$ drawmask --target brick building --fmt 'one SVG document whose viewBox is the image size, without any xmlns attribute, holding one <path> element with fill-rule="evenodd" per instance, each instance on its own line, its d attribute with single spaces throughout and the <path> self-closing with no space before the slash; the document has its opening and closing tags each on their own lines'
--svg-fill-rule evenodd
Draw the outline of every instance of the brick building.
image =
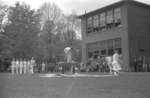
<svg viewBox="0 0 150 98">
<path fill-rule="evenodd" d="M 122 52 L 124 64 L 123 67 L 126 70 L 130 70 L 130 67 L 131 63 L 135 57 L 140 56 L 145 56 L 150 57 L 150 44 L 149 46 L 150 38 L 150 5 L 142 3 L 137 1 L 131 0 L 122 0 L 120 1 L 115 3 L 99 9 L 86 13 L 78 17 L 81 19 L 82 43 L 82 60 L 85 64 L 87 61 L 91 56 L 95 58 L 99 55 L 103 56 L 112 55 L 115 48 L 116 49 L 117 48 L 121 50 Z"/>
</svg>

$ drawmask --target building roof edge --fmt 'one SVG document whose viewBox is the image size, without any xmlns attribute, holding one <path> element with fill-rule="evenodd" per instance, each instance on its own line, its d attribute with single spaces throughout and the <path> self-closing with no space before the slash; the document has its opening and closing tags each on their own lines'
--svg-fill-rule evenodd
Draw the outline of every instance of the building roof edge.
<svg viewBox="0 0 150 98">
<path fill-rule="evenodd" d="M 112 7 L 119 6 L 125 4 L 136 4 L 134 5 L 145 7 L 150 9 L 150 5 L 145 3 L 140 2 L 133 0 L 122 0 L 117 2 L 106 6 L 92 11 L 86 13 L 78 16 L 77 18 L 82 18 L 97 12 L 103 11 Z"/>
</svg>

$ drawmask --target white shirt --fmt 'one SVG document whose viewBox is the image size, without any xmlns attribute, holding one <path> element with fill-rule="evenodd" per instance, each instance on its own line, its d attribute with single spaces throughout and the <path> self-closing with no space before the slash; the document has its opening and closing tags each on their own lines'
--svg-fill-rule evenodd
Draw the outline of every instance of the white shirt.
<svg viewBox="0 0 150 98">
<path fill-rule="evenodd" d="M 118 63 L 119 59 L 119 54 L 115 53 L 113 56 L 113 61 L 117 61 Z"/>
</svg>

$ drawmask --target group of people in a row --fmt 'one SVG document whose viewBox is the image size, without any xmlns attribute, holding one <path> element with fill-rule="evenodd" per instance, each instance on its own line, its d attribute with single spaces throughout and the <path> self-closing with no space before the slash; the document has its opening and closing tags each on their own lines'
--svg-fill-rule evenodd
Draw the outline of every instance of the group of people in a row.
<svg viewBox="0 0 150 98">
<path fill-rule="evenodd" d="M 115 53 L 111 56 L 103 57 L 98 56 L 96 59 L 91 58 L 89 61 L 92 62 L 88 65 L 91 67 L 92 65 L 94 69 L 95 66 L 95 70 L 96 69 L 100 72 L 108 72 L 108 70 L 111 74 L 118 75 L 120 70 L 122 69 L 122 62 L 123 64 L 122 60 L 122 56 L 120 52 L 118 52 L 120 51 L 116 49 L 114 52 Z"/>
<path fill-rule="evenodd" d="M 21 59 L 12 59 L 11 64 L 11 73 L 14 74 L 27 74 L 28 73 L 33 74 L 34 72 L 35 61 L 34 58 L 33 58 L 29 60 L 20 58 Z"/>
<path fill-rule="evenodd" d="M 112 56 L 104 57 L 105 58 L 101 57 L 98 57 L 96 63 L 94 59 L 91 60 L 92 63 L 89 64 L 90 67 L 94 65 L 94 66 L 97 65 L 95 66 L 99 65 L 97 66 L 99 67 L 95 68 L 102 72 L 105 72 L 106 70 L 110 72 L 111 74 L 118 75 L 120 70 L 122 69 L 121 66 L 122 64 L 121 55 L 118 50 L 115 50 L 114 54 Z M 39 67 L 41 71 L 39 72 L 45 72 L 48 67 L 47 65 L 48 65 L 47 63 L 42 61 L 39 65 L 38 62 L 36 65 L 36 63 L 34 59 L 35 58 L 29 59 L 25 59 L 19 58 L 21 59 L 13 59 L 11 62 L 11 70 L 12 74 L 26 74 L 28 73 L 33 74 L 34 72 L 35 65 L 39 71 Z M 55 67 L 54 69 L 56 70 L 57 69 L 55 65 L 54 67 Z M 71 68 L 69 67 L 65 66 L 67 67 L 63 67 L 66 68 Z M 79 69 L 81 69 L 80 67 Z M 49 66 L 50 68 L 50 65 Z"/>
<path fill-rule="evenodd" d="M 149 63 L 150 59 L 149 57 L 141 56 L 140 56 L 135 58 L 134 59 L 131 65 L 131 71 L 136 72 L 150 72 L 150 61 Z"/>
</svg>

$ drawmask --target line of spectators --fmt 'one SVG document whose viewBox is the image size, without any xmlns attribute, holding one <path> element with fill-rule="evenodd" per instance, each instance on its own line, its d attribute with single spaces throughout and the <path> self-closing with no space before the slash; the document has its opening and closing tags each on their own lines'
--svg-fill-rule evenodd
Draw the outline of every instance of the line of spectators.
<svg viewBox="0 0 150 98">
<path fill-rule="evenodd" d="M 149 63 L 150 59 L 148 57 L 142 56 L 141 56 L 134 58 L 134 60 L 132 62 L 131 67 L 131 71 L 136 72 L 150 72 L 150 61 Z"/>
</svg>

